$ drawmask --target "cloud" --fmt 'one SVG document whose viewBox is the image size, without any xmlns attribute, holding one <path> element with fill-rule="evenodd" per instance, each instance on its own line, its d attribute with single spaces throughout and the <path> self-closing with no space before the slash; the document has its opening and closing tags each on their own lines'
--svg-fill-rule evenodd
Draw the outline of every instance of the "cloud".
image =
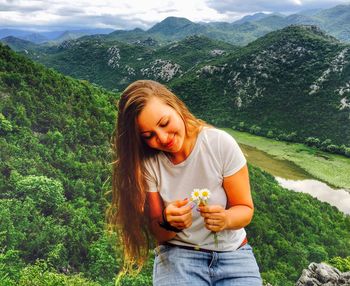
<svg viewBox="0 0 350 286">
<path fill-rule="evenodd" d="M 113 1 L 115 0 L 96 1 L 78 0 L 74 1 L 68 0 L 57 0 L 47 1 L 41 0 L 29 1 L 27 0 L 7 1 L 0 0 L 0 26 L 21 26 L 50 27 L 65 26 L 86 27 L 86 25 L 98 27 L 108 27 L 116 29 L 132 29 L 138 27 L 143 29 L 147 29 L 169 16 L 184 17 L 196 22 L 201 21 L 222 21 L 226 20 L 227 15 L 222 15 L 206 5 L 204 0 L 179 0 L 175 1 L 159 0 L 147 1 L 141 0 Z"/>
<path fill-rule="evenodd" d="M 349 1 L 341 0 L 289 0 L 285 1 L 277 0 L 253 0 L 249 1 L 235 0 L 223 0 L 219 1 L 213 0 L 206 0 L 207 6 L 219 12 L 224 14 L 232 12 L 252 13 L 261 12 L 267 12 L 294 13 L 298 12 L 302 10 L 306 10 L 318 8 L 327 8 L 346 3 L 349 4 Z"/>
<path fill-rule="evenodd" d="M 219 21 L 232 22 L 242 17 L 247 14 L 252 14 L 258 12 L 276 12 L 289 13 L 296 12 L 300 10 L 331 7 L 343 3 L 349 3 L 349 1 L 333 0 L 254 0 L 248 1 L 244 0 L 223 0 L 219 1 L 213 0 L 153 0 L 149 1 L 139 0 L 102 0 L 98 1 L 84 0 L 4 0 L 0 0 L 0 27 L 19 27 L 40 29 L 46 28 L 55 29 L 60 27 L 73 28 L 79 28 L 94 27 L 120 29 L 133 29 L 137 27 L 146 30 L 155 24 L 170 16 L 180 17 L 184 17 L 194 22 L 206 22 Z"/>
</svg>

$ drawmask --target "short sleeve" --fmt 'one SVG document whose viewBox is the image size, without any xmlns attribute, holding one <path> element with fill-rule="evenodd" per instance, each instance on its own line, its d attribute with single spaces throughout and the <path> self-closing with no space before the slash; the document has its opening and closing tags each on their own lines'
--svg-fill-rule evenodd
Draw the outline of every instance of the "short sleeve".
<svg viewBox="0 0 350 286">
<path fill-rule="evenodd" d="M 243 167 L 246 163 L 246 159 L 243 153 L 235 139 L 230 135 L 223 131 L 220 135 L 219 146 L 219 151 L 223 177 L 227 177 L 233 175 Z"/>
<path fill-rule="evenodd" d="M 148 192 L 158 192 L 158 188 L 157 177 L 153 166 L 151 161 L 149 160 L 145 160 L 143 166 L 144 164 L 144 170 L 145 170 L 144 174 L 146 181 L 148 185 Z"/>
</svg>

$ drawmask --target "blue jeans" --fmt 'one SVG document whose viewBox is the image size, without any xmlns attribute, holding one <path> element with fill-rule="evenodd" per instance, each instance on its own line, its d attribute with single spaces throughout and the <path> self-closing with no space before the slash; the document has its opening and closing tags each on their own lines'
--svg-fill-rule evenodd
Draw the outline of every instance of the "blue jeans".
<svg viewBox="0 0 350 286">
<path fill-rule="evenodd" d="M 211 253 L 194 250 L 184 249 L 176 246 L 166 245 L 160 245 L 155 250 L 155 257 L 153 271 L 153 285 L 157 286 L 174 285 L 178 286 L 187 285 L 195 286 L 208 285 L 224 286 L 228 285 L 243 286 L 261 286 L 262 282 L 257 264 L 253 253 L 252 248 L 249 244 L 246 244 L 235 251 L 225 252 L 211 252 Z"/>
</svg>

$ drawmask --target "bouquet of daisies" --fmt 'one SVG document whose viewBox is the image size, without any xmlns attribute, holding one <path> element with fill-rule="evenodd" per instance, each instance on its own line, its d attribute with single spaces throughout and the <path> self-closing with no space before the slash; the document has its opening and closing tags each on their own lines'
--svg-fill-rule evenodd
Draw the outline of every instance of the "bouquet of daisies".
<svg viewBox="0 0 350 286">
<path fill-rule="evenodd" d="M 196 204 L 198 206 L 203 206 L 208 205 L 208 201 L 210 197 L 211 193 L 209 189 L 205 189 L 194 189 L 191 194 L 191 198 L 190 200 Z M 217 234 L 216 232 L 212 232 L 214 236 L 214 238 L 215 246 L 218 247 L 218 239 Z"/>
</svg>

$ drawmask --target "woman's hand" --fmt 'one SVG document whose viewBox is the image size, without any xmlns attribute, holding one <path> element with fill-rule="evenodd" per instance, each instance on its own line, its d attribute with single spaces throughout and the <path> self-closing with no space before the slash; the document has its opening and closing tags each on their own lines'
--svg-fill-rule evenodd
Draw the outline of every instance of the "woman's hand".
<svg viewBox="0 0 350 286">
<path fill-rule="evenodd" d="M 214 232 L 218 232 L 223 230 L 226 228 L 227 224 L 227 214 L 226 209 L 219 205 L 206 205 L 204 206 L 199 206 L 199 210 L 202 217 L 204 218 L 205 226 L 208 230 L 210 230 Z"/>
<path fill-rule="evenodd" d="M 178 200 L 170 203 L 165 209 L 164 211 L 164 215 L 166 219 L 170 224 L 171 225 L 179 229 L 183 229 L 188 228 L 192 225 L 192 210 L 193 206 L 192 204 L 188 204 L 189 200 L 185 199 L 186 200 L 178 201 Z"/>
</svg>

